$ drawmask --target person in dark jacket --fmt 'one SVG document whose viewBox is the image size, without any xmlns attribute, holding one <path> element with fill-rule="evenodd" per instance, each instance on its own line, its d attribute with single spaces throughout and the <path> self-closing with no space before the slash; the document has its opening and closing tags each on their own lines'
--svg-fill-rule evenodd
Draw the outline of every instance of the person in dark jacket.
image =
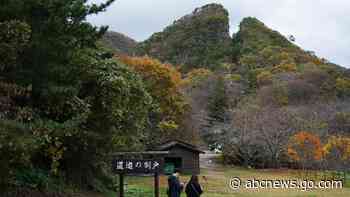
<svg viewBox="0 0 350 197">
<path fill-rule="evenodd" d="M 187 196 L 188 197 L 200 197 L 200 196 L 203 192 L 203 191 L 199 183 L 198 176 L 194 175 L 193 175 L 190 180 L 188 184 L 187 183 L 185 191 Z"/>
<path fill-rule="evenodd" d="M 183 185 L 180 181 L 179 178 L 179 170 L 176 169 L 174 173 L 170 176 L 169 175 L 168 182 L 168 189 L 167 193 L 169 197 L 180 197 L 184 186 Z"/>
</svg>

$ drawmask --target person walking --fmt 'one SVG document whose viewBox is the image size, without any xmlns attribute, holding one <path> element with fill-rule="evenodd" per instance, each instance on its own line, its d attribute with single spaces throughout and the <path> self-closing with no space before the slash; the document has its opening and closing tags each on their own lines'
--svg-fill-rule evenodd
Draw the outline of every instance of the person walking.
<svg viewBox="0 0 350 197">
<path fill-rule="evenodd" d="M 190 180 L 188 184 L 186 186 L 185 192 L 187 196 L 188 197 L 200 197 L 203 192 L 203 191 L 200 184 L 199 183 L 198 177 L 197 175 L 193 175 Z"/>
<path fill-rule="evenodd" d="M 184 185 L 181 183 L 179 178 L 180 174 L 178 169 L 175 169 L 174 173 L 170 176 L 169 175 L 168 182 L 168 188 L 167 193 L 168 197 L 180 197 L 183 190 Z"/>
</svg>

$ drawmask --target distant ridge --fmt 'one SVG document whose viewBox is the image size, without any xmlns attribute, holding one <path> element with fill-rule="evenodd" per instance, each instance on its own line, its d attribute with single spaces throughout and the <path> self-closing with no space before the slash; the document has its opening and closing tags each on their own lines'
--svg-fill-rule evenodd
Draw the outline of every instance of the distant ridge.
<svg viewBox="0 0 350 197">
<path fill-rule="evenodd" d="M 107 47 L 115 51 L 116 52 L 125 54 L 132 55 L 134 50 L 137 45 L 137 41 L 121 33 L 111 31 L 107 31 L 103 37 L 102 41 L 106 47 Z"/>
</svg>

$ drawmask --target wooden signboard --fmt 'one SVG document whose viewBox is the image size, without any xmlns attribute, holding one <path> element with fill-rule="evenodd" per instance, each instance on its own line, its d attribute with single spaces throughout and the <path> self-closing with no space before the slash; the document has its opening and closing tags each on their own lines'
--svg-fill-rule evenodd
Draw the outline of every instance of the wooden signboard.
<svg viewBox="0 0 350 197">
<path fill-rule="evenodd" d="M 124 194 L 124 176 L 126 175 L 149 174 L 153 174 L 154 176 L 154 187 L 155 197 L 159 197 L 159 175 L 162 171 L 163 167 L 163 161 L 159 159 L 116 159 L 112 161 L 112 168 L 113 172 L 119 174 L 119 197 L 125 197 Z"/>
<path fill-rule="evenodd" d="M 113 170 L 115 173 L 122 174 L 150 174 L 159 173 L 162 171 L 163 167 L 162 161 L 160 160 L 146 159 L 148 160 L 138 159 L 140 160 L 134 159 L 116 159 L 115 161 L 114 159 L 112 166 L 113 166 Z"/>
</svg>

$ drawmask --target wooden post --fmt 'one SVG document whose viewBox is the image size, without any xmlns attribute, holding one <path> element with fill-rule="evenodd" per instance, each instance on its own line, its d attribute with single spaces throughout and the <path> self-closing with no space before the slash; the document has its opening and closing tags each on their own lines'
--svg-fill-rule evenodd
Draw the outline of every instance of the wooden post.
<svg viewBox="0 0 350 197">
<path fill-rule="evenodd" d="M 159 188 L 160 187 L 159 184 L 159 173 L 156 172 L 154 176 L 154 187 L 155 191 L 154 189 L 155 195 L 155 197 L 160 197 L 160 193 Z"/>
<path fill-rule="evenodd" d="M 120 173 L 122 174 L 119 174 L 119 197 L 124 197 L 124 174 Z"/>
</svg>

